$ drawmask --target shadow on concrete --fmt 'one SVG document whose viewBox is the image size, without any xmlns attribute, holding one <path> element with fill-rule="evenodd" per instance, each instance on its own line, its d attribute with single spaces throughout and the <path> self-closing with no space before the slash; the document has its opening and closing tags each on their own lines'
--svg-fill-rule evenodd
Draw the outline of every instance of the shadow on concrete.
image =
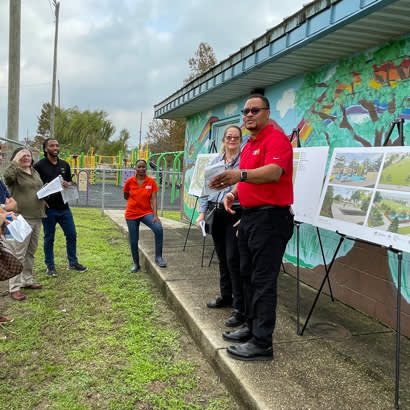
<svg viewBox="0 0 410 410">
<path fill-rule="evenodd" d="M 321 295 L 309 325 L 303 336 L 296 335 L 296 280 L 284 272 L 280 274 L 277 323 L 274 339 L 274 362 L 239 362 L 227 357 L 226 348 L 229 344 L 222 339 L 221 334 L 225 330 L 224 323 L 231 313 L 231 309 L 207 309 L 206 302 L 218 296 L 219 282 L 216 256 L 208 267 L 213 248 L 212 241 L 207 237 L 205 252 L 205 267 L 201 268 L 202 237 L 195 226 L 191 230 L 185 252 L 183 248 L 188 225 L 162 219 L 164 228 L 164 256 L 168 264 L 168 268 L 160 269 L 154 263 L 154 240 L 151 230 L 141 229 L 140 238 L 140 255 L 143 266 L 151 274 L 170 306 L 174 309 L 222 380 L 245 409 L 324 410 L 382 410 L 394 408 L 395 379 L 395 332 L 371 318 L 337 301 L 333 303 L 327 295 Z M 410 409 L 410 341 L 402 336 L 401 363 L 400 409 Z M 313 301 L 316 291 L 302 284 L 301 291 L 301 310 L 303 323 Z M 106 211 L 108 215 L 126 232 L 126 226 L 122 211 Z M 324 332 L 328 337 L 320 336 L 326 328 L 336 328 L 335 332 Z"/>
</svg>

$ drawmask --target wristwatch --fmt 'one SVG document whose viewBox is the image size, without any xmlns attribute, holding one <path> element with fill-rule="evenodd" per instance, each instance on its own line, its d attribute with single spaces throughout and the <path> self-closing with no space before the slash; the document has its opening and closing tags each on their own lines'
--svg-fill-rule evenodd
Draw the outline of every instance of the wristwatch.
<svg viewBox="0 0 410 410">
<path fill-rule="evenodd" d="M 240 180 L 241 182 L 245 182 L 247 180 L 248 174 L 247 176 L 247 171 L 245 170 L 241 170 L 240 173 Z"/>
</svg>

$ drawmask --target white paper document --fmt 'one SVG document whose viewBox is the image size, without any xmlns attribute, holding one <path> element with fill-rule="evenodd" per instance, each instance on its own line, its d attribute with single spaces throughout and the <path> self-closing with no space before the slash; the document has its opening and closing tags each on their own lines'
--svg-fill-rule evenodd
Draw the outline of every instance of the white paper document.
<svg viewBox="0 0 410 410">
<path fill-rule="evenodd" d="M 204 196 L 219 192 L 218 190 L 210 189 L 209 185 L 212 179 L 225 171 L 225 165 L 222 161 L 215 164 L 206 167 L 204 171 L 204 185 L 203 187 L 201 196 Z"/>
<path fill-rule="evenodd" d="M 293 153 L 293 170 L 294 192 L 294 203 L 292 207 L 295 213 L 295 221 L 314 224 L 321 193 L 322 186 L 324 181 L 326 164 L 328 156 L 328 146 L 322 147 L 314 147 L 294 148 Z"/>
<path fill-rule="evenodd" d="M 61 176 L 57 176 L 57 177 L 48 183 L 43 186 L 37 193 L 38 200 L 39 199 L 41 199 L 50 195 L 54 193 L 60 192 L 64 189 L 61 183 L 62 179 Z"/>
<path fill-rule="evenodd" d="M 31 227 L 27 222 L 22 215 L 18 215 L 16 219 L 9 223 L 7 226 L 13 238 L 18 242 L 23 242 L 28 235 L 32 232 L 32 228 Z"/>
<path fill-rule="evenodd" d="M 68 187 L 64 187 L 62 191 L 61 192 L 63 200 L 64 203 L 71 202 L 79 199 L 79 195 L 76 184 Z"/>
<path fill-rule="evenodd" d="M 200 227 L 202 232 L 202 236 L 205 237 L 206 237 L 206 235 L 205 224 L 206 224 L 204 220 L 203 220 L 201 221 L 200 222 Z"/>
<path fill-rule="evenodd" d="M 410 146 L 388 147 L 377 147 L 353 148 L 345 147 L 335 148 L 332 155 L 326 180 L 317 211 L 316 226 L 387 247 L 406 252 L 410 252 Z"/>
<path fill-rule="evenodd" d="M 209 165 L 219 154 L 217 153 L 213 153 L 211 154 L 198 154 L 195 164 L 190 185 L 188 192 L 191 195 L 198 197 L 202 196 L 202 191 L 204 183 L 204 173 L 205 167 Z"/>
</svg>

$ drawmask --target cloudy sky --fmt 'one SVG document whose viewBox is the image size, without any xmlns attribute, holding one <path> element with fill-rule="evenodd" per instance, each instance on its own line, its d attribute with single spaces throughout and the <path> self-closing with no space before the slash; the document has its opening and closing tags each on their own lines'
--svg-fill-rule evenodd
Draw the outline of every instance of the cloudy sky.
<svg viewBox="0 0 410 410">
<path fill-rule="evenodd" d="M 62 108 L 77 106 L 82 110 L 105 110 L 119 133 L 122 128 L 128 129 L 132 137 L 130 145 L 135 146 L 139 142 L 140 116 L 142 111 L 142 140 L 146 132 L 148 123 L 153 120 L 153 106 L 181 87 L 185 78 L 189 75 L 188 59 L 193 56 L 200 42 L 207 42 L 213 47 L 218 61 L 226 58 L 281 21 L 303 7 L 307 0 L 290 0 L 281 2 L 272 0 L 259 0 L 255 2 L 242 0 L 80 0 L 61 0 L 60 8 L 57 75 L 61 88 L 60 100 Z M 21 42 L 20 139 L 36 135 L 38 117 L 43 103 L 51 101 L 52 70 L 55 20 L 51 0 L 21 0 Z M 0 136 L 6 136 L 7 126 L 9 8 L 9 0 L 0 0 Z"/>
</svg>

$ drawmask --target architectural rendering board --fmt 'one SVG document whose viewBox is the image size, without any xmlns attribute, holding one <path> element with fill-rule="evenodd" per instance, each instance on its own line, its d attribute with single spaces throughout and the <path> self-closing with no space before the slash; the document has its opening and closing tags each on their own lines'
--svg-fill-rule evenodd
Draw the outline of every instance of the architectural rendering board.
<svg viewBox="0 0 410 410">
<path fill-rule="evenodd" d="M 295 214 L 295 221 L 314 224 L 316 216 L 322 189 L 324 179 L 329 147 L 324 145 L 324 147 L 293 148 L 293 172 L 294 194 L 294 203 L 292 207 Z"/>
<path fill-rule="evenodd" d="M 399 147 L 340 148 L 335 148 L 331 160 L 325 184 L 320 201 L 315 225 L 360 239 L 410 253 L 410 146 Z"/>
</svg>

